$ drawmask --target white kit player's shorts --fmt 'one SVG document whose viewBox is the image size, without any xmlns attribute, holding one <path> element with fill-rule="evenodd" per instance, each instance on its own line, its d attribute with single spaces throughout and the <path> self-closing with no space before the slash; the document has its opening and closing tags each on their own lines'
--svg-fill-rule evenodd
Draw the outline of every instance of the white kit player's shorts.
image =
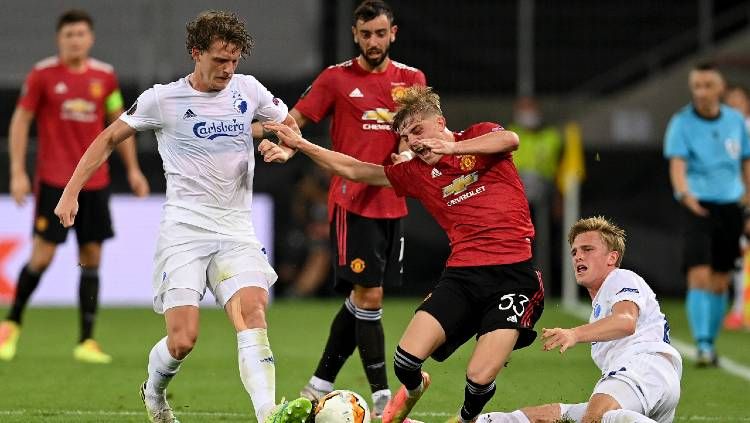
<svg viewBox="0 0 750 423">
<path fill-rule="evenodd" d="M 661 423 L 671 423 L 680 397 L 680 383 L 682 371 L 682 363 L 676 359 L 671 359 L 659 353 L 641 353 L 619 363 L 604 373 L 594 389 L 593 394 L 600 393 L 609 395 L 616 399 L 623 409 L 627 409 L 641 413 Z"/>
<path fill-rule="evenodd" d="M 261 244 L 253 237 L 231 237 L 191 225 L 173 222 L 162 222 L 159 239 L 157 243 L 153 281 L 154 295 L 153 308 L 158 313 L 162 313 L 169 308 L 181 305 L 192 305 L 197 306 L 208 288 L 214 296 L 218 304 L 223 307 L 240 288 L 253 286 L 269 290 L 277 279 L 277 275 L 269 263 Z M 185 295 L 193 290 L 198 295 Z M 167 292 L 177 294 L 171 296 Z"/>
</svg>

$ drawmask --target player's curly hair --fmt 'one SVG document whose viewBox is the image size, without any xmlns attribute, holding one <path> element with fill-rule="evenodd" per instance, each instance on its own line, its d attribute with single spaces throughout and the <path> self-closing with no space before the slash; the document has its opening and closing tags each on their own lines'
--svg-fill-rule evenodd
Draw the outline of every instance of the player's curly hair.
<svg viewBox="0 0 750 423">
<path fill-rule="evenodd" d="M 201 13 L 186 25 L 187 32 L 186 45 L 188 54 L 192 54 L 192 49 L 195 48 L 202 52 L 208 51 L 213 41 L 218 40 L 233 44 L 240 50 L 242 57 L 249 55 L 254 45 L 254 41 L 251 35 L 247 32 L 244 20 L 232 12 L 222 11 L 210 10 Z"/>
<path fill-rule="evenodd" d="M 394 131 L 399 132 L 405 123 L 415 117 L 424 117 L 430 115 L 437 115 L 442 116 L 442 112 L 440 104 L 440 97 L 435 93 L 431 87 L 421 86 L 413 86 L 407 88 L 396 96 L 397 111 L 393 118 L 392 127 Z"/>
<path fill-rule="evenodd" d="M 620 267 L 625 251 L 625 242 L 626 234 L 624 230 L 602 216 L 591 217 L 579 219 L 571 228 L 568 234 L 568 241 L 571 246 L 577 236 L 583 233 L 592 231 L 599 232 L 604 242 L 610 251 L 614 251 L 618 252 L 618 260 L 615 267 Z"/>
</svg>

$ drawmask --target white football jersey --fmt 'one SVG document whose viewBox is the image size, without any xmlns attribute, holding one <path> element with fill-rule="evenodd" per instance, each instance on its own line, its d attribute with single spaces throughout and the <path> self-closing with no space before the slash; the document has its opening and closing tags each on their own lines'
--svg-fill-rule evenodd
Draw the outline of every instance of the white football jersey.
<svg viewBox="0 0 750 423">
<path fill-rule="evenodd" d="M 611 315 L 613 306 L 619 301 L 631 301 L 639 307 L 639 315 L 636 325 L 635 333 L 624 338 L 608 341 L 592 342 L 591 351 L 592 359 L 602 372 L 608 370 L 616 361 L 623 361 L 634 354 L 647 353 L 664 353 L 681 362 L 680 353 L 670 345 L 669 332 L 669 325 L 664 314 L 661 312 L 659 304 L 654 293 L 644 280 L 637 274 L 632 271 L 618 268 L 614 270 L 607 276 L 592 303 L 592 312 L 588 322 L 592 323 Z"/>
<path fill-rule="evenodd" d="M 287 106 L 250 75 L 235 74 L 226 88 L 218 92 L 201 92 L 194 89 L 185 77 L 166 85 L 158 84 L 142 93 L 128 111 L 119 118 L 137 131 L 154 130 L 165 173 L 167 190 L 163 221 L 173 221 L 192 225 L 222 234 L 230 235 L 235 239 L 248 237 L 254 238 L 249 206 L 252 193 L 254 165 L 254 150 L 251 132 L 251 124 L 253 120 L 282 122 L 288 114 Z"/>
</svg>

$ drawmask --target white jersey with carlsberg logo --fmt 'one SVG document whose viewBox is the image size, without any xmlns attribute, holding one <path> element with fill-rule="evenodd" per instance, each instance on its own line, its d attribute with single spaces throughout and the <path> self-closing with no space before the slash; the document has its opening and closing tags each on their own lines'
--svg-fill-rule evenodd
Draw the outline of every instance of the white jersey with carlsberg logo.
<svg viewBox="0 0 750 423">
<path fill-rule="evenodd" d="M 639 307 L 639 313 L 635 333 L 624 338 L 610 341 L 592 342 L 591 349 L 592 359 L 602 372 L 606 371 L 636 354 L 647 353 L 663 353 L 671 357 L 673 361 L 682 362 L 679 352 L 669 344 L 669 325 L 665 316 L 661 311 L 659 304 L 653 291 L 641 277 L 632 271 L 618 268 L 612 271 L 606 278 L 592 303 L 592 312 L 588 322 L 592 323 L 611 315 L 613 306 L 619 301 L 631 301 Z"/>
<path fill-rule="evenodd" d="M 251 132 L 251 124 L 253 120 L 282 122 L 288 114 L 287 106 L 250 75 L 235 74 L 225 89 L 217 92 L 201 92 L 192 88 L 187 77 L 166 85 L 156 85 L 142 93 L 128 111 L 119 118 L 137 131 L 154 130 L 165 173 L 167 189 L 163 220 L 189 224 L 221 234 L 230 235 L 235 239 L 255 238 L 250 215 L 254 167 L 254 150 Z"/>
</svg>

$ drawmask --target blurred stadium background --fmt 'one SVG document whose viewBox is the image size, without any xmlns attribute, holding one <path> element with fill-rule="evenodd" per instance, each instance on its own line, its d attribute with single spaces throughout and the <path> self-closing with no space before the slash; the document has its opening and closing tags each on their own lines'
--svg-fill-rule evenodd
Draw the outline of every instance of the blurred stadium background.
<svg viewBox="0 0 750 423">
<path fill-rule="evenodd" d="M 666 163 L 662 156 L 662 137 L 670 114 L 689 101 L 686 79 L 689 68 L 697 59 L 712 58 L 719 64 L 729 82 L 750 86 L 750 1 L 726 0 L 597 1 L 593 0 L 516 0 L 424 1 L 390 0 L 400 29 L 390 57 L 423 70 L 430 84 L 441 94 L 449 126 L 454 130 L 482 120 L 511 123 L 513 101 L 519 96 L 533 96 L 540 100 L 546 123 L 562 128 L 573 122 L 581 131 L 586 175 L 580 184 L 579 215 L 604 214 L 628 230 L 628 249 L 623 266 L 639 272 L 661 297 L 683 298 L 685 284 L 679 267 L 681 244 L 676 228 L 677 205 L 672 198 Z M 127 104 L 153 83 L 171 81 L 193 70 L 184 47 L 184 24 L 205 8 L 234 10 L 246 19 L 257 44 L 253 54 L 241 64 L 237 72 L 253 74 L 291 107 L 321 69 L 357 55 L 349 31 L 355 0 L 200 1 L 196 0 L 82 0 L 78 1 L 6 0 L 0 18 L 0 161 L 0 309 L 6 305 L 19 268 L 27 258 L 32 209 L 17 210 L 8 198 L 8 124 L 24 78 L 35 62 L 55 53 L 54 24 L 60 12 L 71 7 L 85 8 L 94 16 L 97 41 L 91 55 L 114 65 Z M 152 249 L 164 186 L 161 164 L 152 134 L 138 134 L 138 154 L 155 196 L 138 202 L 127 195 L 127 184 L 116 156 L 112 160 L 113 191 L 118 195 L 112 204 L 118 236 L 105 246 L 101 293 L 104 305 L 148 306 Z M 288 294 L 314 244 L 309 227 L 320 220 L 320 197 L 325 180 L 304 157 L 298 157 L 282 167 L 256 162 L 255 192 L 261 194 L 256 221 L 273 250 L 273 261 L 282 276 L 278 296 Z M 410 202 L 410 213 L 406 221 L 405 286 L 389 294 L 412 296 L 425 294 L 441 271 L 449 249 L 441 230 L 416 202 Z M 72 254 L 59 253 L 54 264 L 71 277 L 46 278 L 31 305 L 74 305 L 77 275 Z M 563 276 L 562 211 L 556 206 L 545 279 L 552 296 L 560 296 Z M 328 143 L 326 123 L 305 128 L 305 135 L 323 144 Z M 31 141 L 28 169 L 34 170 L 35 146 Z M 315 295 L 324 297 L 328 292 L 323 286 Z M 747 346 L 747 336 L 733 339 Z"/>
</svg>

